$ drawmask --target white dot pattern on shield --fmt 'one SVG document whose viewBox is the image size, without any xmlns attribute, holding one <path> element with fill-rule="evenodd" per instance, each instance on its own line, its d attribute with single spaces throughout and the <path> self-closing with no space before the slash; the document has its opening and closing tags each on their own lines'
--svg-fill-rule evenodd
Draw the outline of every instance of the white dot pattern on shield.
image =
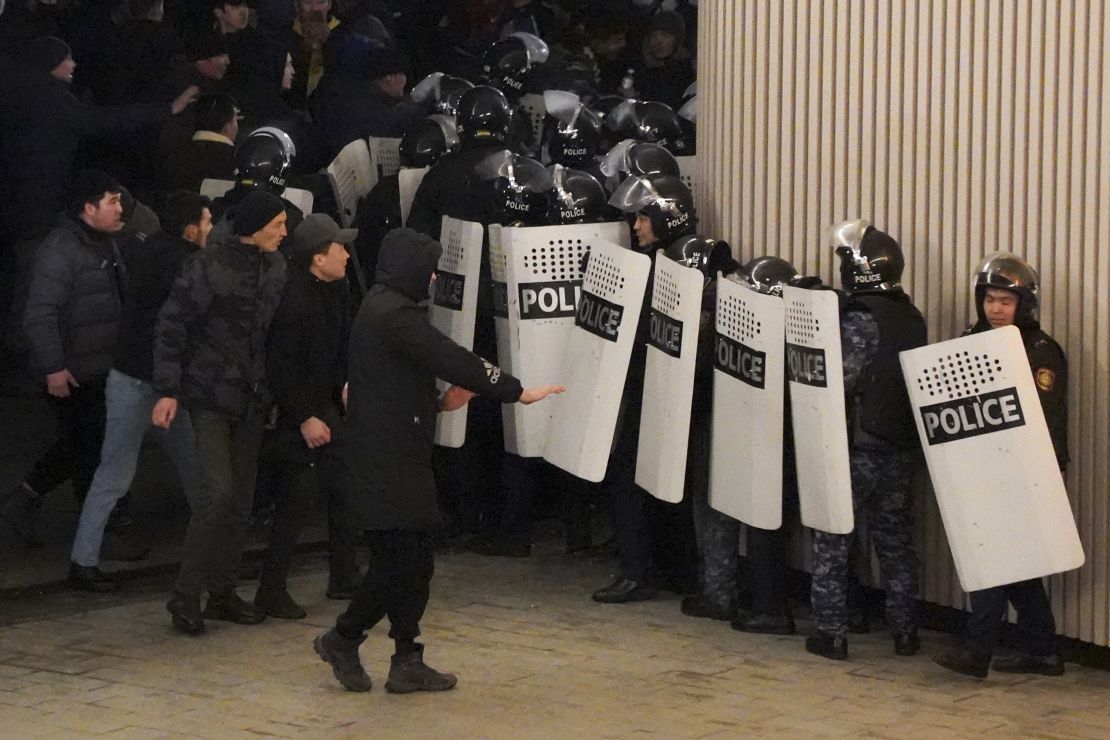
<svg viewBox="0 0 1110 740">
<path fill-rule="evenodd" d="M 591 255 L 583 287 L 585 291 L 602 298 L 609 300 L 615 300 L 622 294 L 625 286 L 625 279 L 619 267 L 609 255 L 598 252 Z"/>
<path fill-rule="evenodd" d="M 583 254 L 591 248 L 588 244 L 584 244 L 582 239 L 558 239 L 549 241 L 547 246 L 534 247 L 524 258 L 525 268 L 531 270 L 535 276 L 550 281 L 568 281 L 582 279 L 581 266 Z"/>
<path fill-rule="evenodd" d="M 502 283 L 506 283 L 508 270 L 507 263 L 507 256 L 504 250 L 502 240 L 499 232 L 490 227 L 488 240 L 489 246 L 491 277 L 494 282 Z"/>
<path fill-rule="evenodd" d="M 939 363 L 929 368 L 924 369 L 916 381 L 919 389 L 933 397 L 939 396 L 946 401 L 979 394 L 980 390 L 1002 376 L 1002 362 L 986 353 L 979 355 L 964 351 L 941 357 Z"/>
<path fill-rule="evenodd" d="M 746 300 L 733 296 L 727 296 L 720 304 L 718 316 L 718 330 L 730 337 L 739 341 L 751 341 L 761 334 L 761 321 L 757 320 L 754 313 L 748 305 Z"/>
<path fill-rule="evenodd" d="M 456 273 L 462 273 L 461 267 L 464 261 L 465 252 L 465 248 L 462 243 L 461 235 L 458 231 L 452 230 L 448 230 L 447 242 L 440 260 L 439 267 L 449 272 Z"/>
<path fill-rule="evenodd" d="M 795 344 L 815 344 L 820 334 L 820 323 L 811 310 L 801 303 L 790 299 L 787 304 L 786 318 L 787 340 Z"/>
<path fill-rule="evenodd" d="M 369 142 L 373 163 L 378 168 L 379 177 L 386 177 L 397 173 L 400 167 L 400 160 L 399 151 L 400 139 L 394 138 L 384 138 L 370 137 Z"/>
<path fill-rule="evenodd" d="M 527 113 L 531 123 L 532 132 L 537 142 L 542 141 L 543 126 L 546 113 L 542 97 L 533 95 L 527 95 L 522 98 L 522 106 Z"/>
<path fill-rule="evenodd" d="M 652 302 L 655 309 L 674 318 L 681 303 L 677 284 L 671 275 L 659 271 L 655 278 Z"/>
</svg>

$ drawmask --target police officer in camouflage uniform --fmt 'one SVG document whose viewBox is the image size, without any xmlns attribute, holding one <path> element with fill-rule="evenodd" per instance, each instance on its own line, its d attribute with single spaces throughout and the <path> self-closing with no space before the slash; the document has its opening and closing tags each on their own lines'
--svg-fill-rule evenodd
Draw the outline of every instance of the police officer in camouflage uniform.
<svg viewBox="0 0 1110 740">
<path fill-rule="evenodd" d="M 854 511 L 857 528 L 865 519 L 886 581 L 887 616 L 897 655 L 914 655 L 920 646 L 917 635 L 917 563 L 912 541 L 913 506 L 910 482 L 920 454 L 918 438 L 897 353 L 922 346 L 927 342 L 925 320 L 899 285 L 905 262 L 899 245 L 894 239 L 861 220 L 840 223 L 833 230 L 836 252 L 841 260 L 841 280 L 847 294 L 840 318 Z M 849 554 L 854 536 L 815 531 L 811 602 L 817 631 L 806 640 L 806 650 L 814 654 L 841 661 L 847 658 Z"/>
<path fill-rule="evenodd" d="M 989 668 L 1006 673 L 1028 673 L 1053 676 L 1062 675 L 1065 669 L 1056 641 L 1055 619 L 1041 579 L 1037 578 L 969 593 L 972 610 L 965 628 L 964 643 L 961 647 L 935 656 L 934 661 L 947 669 L 976 678 L 986 678 Z M 987 256 L 975 275 L 975 295 L 978 320 L 965 334 L 976 333 L 1015 324 L 1020 331 L 1060 469 L 1065 471 L 1069 458 L 1067 440 L 1067 366 L 1064 352 L 1056 341 L 1041 329 L 1036 317 L 1039 276 L 1022 258 L 1010 253 L 1000 252 Z M 1008 605 L 1012 604 L 1017 613 L 1018 654 L 990 661 Z"/>
</svg>

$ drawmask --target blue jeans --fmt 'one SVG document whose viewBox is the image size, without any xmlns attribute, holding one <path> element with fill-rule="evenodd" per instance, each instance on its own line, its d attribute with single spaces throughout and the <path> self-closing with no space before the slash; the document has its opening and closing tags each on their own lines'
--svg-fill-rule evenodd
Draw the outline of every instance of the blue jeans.
<svg viewBox="0 0 1110 740">
<path fill-rule="evenodd" d="M 107 416 L 101 458 L 84 504 L 71 554 L 71 562 L 84 566 L 95 566 L 99 563 L 101 543 L 108 518 L 117 501 L 126 493 L 133 480 L 144 436 L 152 428 L 151 414 L 159 395 L 149 383 L 112 369 L 107 379 L 106 390 Z M 175 466 L 188 499 L 192 502 L 197 497 L 192 491 L 200 484 L 194 433 L 188 412 L 181 406 L 169 429 L 161 433 L 161 438 Z"/>
</svg>

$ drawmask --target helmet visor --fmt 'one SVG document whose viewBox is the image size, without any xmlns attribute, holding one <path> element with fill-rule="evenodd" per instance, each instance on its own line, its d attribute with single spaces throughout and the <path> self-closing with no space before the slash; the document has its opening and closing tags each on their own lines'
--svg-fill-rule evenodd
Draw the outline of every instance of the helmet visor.
<svg viewBox="0 0 1110 740">
<path fill-rule="evenodd" d="M 550 90 L 543 93 L 544 101 L 547 114 L 558 120 L 563 124 L 569 126 L 575 121 L 581 108 L 581 102 L 579 96 L 575 93 L 558 90 Z"/>
<path fill-rule="evenodd" d="M 697 118 L 698 100 L 697 96 L 694 96 L 681 107 L 678 112 L 679 117 L 692 123 L 696 123 Z"/>
<path fill-rule="evenodd" d="M 547 44 L 539 37 L 529 33 L 523 32 L 515 32 L 509 37 L 517 39 L 523 44 L 529 63 L 534 64 L 541 64 L 547 61 L 550 52 Z"/>
<path fill-rule="evenodd" d="M 448 150 L 456 149 L 459 143 L 459 139 L 454 119 L 448 116 L 439 114 L 428 115 L 428 120 L 432 121 L 439 126 L 443 134 Z"/>
<path fill-rule="evenodd" d="M 437 94 L 441 80 L 445 75 L 441 72 L 435 72 L 428 75 L 414 86 L 409 93 L 410 98 L 417 102 L 421 102 L 427 99 L 431 96 Z"/>
<path fill-rule="evenodd" d="M 640 177 L 629 177 L 617 187 L 609 201 L 610 205 L 626 213 L 637 213 L 650 205 L 659 201 L 660 196 L 647 179 Z"/>
<path fill-rule="evenodd" d="M 625 139 L 611 148 L 602 160 L 599 165 L 601 172 L 608 177 L 614 177 L 630 171 L 628 160 L 628 149 L 637 142 L 633 139 Z"/>
</svg>

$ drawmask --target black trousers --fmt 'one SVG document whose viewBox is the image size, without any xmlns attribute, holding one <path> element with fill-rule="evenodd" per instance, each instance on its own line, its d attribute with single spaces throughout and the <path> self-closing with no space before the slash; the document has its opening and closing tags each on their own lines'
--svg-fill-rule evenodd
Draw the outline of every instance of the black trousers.
<svg viewBox="0 0 1110 740">
<path fill-rule="evenodd" d="M 370 565 L 346 611 L 337 618 L 336 631 L 345 638 L 356 639 L 372 628 L 384 617 L 388 616 L 391 625 L 389 636 L 398 642 L 413 641 L 420 633 L 419 623 L 427 606 L 434 567 L 434 536 L 428 531 L 389 530 L 368 532 L 367 536 L 370 552 Z"/>
<path fill-rule="evenodd" d="M 1019 636 L 1019 648 L 1035 656 L 1048 656 L 1057 654 L 1055 620 L 1042 582 L 1039 578 L 969 593 L 972 610 L 965 628 L 966 647 L 970 650 L 981 655 L 991 655 L 996 645 L 1008 604 L 1012 604 L 1017 612 L 1017 628 Z"/>
<path fill-rule="evenodd" d="M 59 423 L 59 436 L 25 479 L 26 484 L 43 496 L 67 480 L 72 480 L 74 494 L 79 502 L 83 502 L 99 463 L 106 421 L 105 377 L 84 380 L 78 388 L 71 388 L 71 395 L 67 398 L 50 397 L 50 402 Z"/>
<path fill-rule="evenodd" d="M 285 590 L 294 549 L 298 538 L 320 501 L 326 506 L 329 542 L 329 581 L 336 584 L 346 582 L 356 574 L 356 547 L 354 531 L 348 524 L 347 507 L 343 482 L 343 464 L 331 444 L 308 453 L 313 462 L 280 460 L 274 464 L 275 482 L 272 492 L 274 515 L 269 544 L 263 559 L 259 587 L 260 591 Z"/>
</svg>

